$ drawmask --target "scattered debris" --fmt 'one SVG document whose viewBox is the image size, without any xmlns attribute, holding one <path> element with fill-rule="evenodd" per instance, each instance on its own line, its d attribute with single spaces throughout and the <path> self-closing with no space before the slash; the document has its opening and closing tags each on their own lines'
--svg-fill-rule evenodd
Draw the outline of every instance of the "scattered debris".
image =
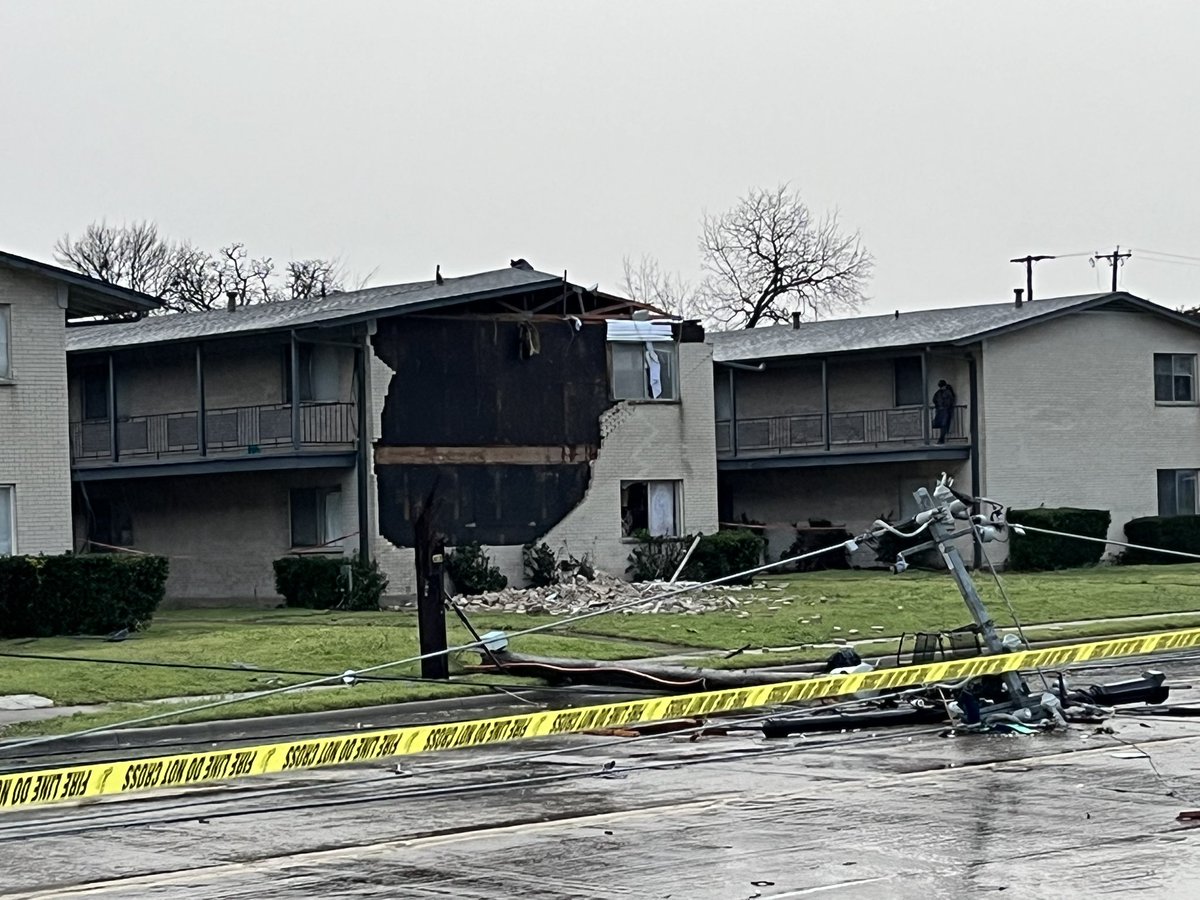
<svg viewBox="0 0 1200 900">
<path fill-rule="evenodd" d="M 695 582 L 653 582 L 634 584 L 597 570 L 593 579 L 575 575 L 558 584 L 537 588 L 510 588 L 478 595 L 456 597 L 455 602 L 466 611 L 497 611 L 534 614 L 569 615 L 622 604 L 684 588 L 696 586 Z M 719 585 L 666 597 L 620 611 L 624 613 L 678 613 L 699 614 L 707 612 L 737 610 L 742 603 L 762 598 L 749 596 L 744 600 L 733 595 L 746 592 L 771 590 L 764 583 L 748 585 Z M 742 618 L 750 615 L 742 611 Z"/>
</svg>

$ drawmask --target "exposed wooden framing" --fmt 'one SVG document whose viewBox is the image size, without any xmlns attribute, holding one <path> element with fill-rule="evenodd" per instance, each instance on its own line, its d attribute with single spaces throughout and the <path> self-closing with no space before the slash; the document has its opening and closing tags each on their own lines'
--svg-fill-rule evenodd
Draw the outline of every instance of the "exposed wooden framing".
<svg viewBox="0 0 1200 900">
<path fill-rule="evenodd" d="M 391 446 L 376 446 L 375 451 L 375 464 L 381 465 L 552 465 L 588 462 L 597 458 L 597 448 L 592 445 L 551 445 L 547 446 L 464 446 L 452 447 L 418 446 L 407 447 Z"/>
</svg>

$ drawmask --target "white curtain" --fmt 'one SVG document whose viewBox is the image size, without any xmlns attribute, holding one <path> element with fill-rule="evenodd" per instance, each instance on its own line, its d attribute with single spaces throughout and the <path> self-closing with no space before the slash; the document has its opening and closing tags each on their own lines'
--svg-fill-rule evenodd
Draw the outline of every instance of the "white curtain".
<svg viewBox="0 0 1200 900">
<path fill-rule="evenodd" d="M 650 482 L 648 486 L 649 490 L 649 531 L 652 536 L 677 536 L 676 519 L 675 485 L 671 482 Z"/>
<path fill-rule="evenodd" d="M 8 307 L 0 306 L 0 378 L 6 378 L 11 377 L 10 368 L 10 354 L 9 350 L 10 342 L 9 334 L 10 330 L 10 319 Z"/>
</svg>

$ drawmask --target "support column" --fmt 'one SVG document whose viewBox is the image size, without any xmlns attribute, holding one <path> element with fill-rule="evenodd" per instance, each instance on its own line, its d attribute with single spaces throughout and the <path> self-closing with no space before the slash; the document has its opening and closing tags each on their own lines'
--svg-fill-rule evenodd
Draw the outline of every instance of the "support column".
<svg viewBox="0 0 1200 900">
<path fill-rule="evenodd" d="M 371 559 L 371 534 L 369 510 L 369 459 L 371 424 L 368 412 L 369 395 L 367 387 L 369 352 L 369 337 L 364 334 L 355 353 L 356 377 L 357 384 L 356 391 L 356 480 L 358 511 L 359 556 L 365 563 Z"/>
<path fill-rule="evenodd" d="M 201 456 L 207 456 L 206 413 L 206 406 L 203 361 L 203 344 L 197 342 L 195 352 L 197 407 L 197 435 L 198 451 Z"/>
<path fill-rule="evenodd" d="M 921 402 L 922 418 L 923 442 L 928 445 L 931 440 L 931 423 L 929 406 L 930 400 L 928 370 L 928 351 L 922 349 L 921 358 L 922 398 Z"/>
<path fill-rule="evenodd" d="M 823 428 L 825 451 L 831 451 L 831 420 L 829 398 L 829 388 L 827 359 L 822 358 L 821 363 L 822 397 L 823 395 Z"/>
<path fill-rule="evenodd" d="M 112 463 L 119 462 L 120 456 L 118 437 L 114 354 L 110 352 L 107 357 L 108 367 L 108 404 L 110 435 L 110 446 Z"/>
<path fill-rule="evenodd" d="M 736 370 L 731 365 L 728 369 L 728 376 L 730 403 L 730 444 L 733 456 L 736 458 L 738 453 L 738 445 L 737 430 L 738 426 L 737 417 L 736 382 L 735 374 Z"/>
<path fill-rule="evenodd" d="M 299 345 L 294 330 L 290 335 L 290 373 L 291 395 L 291 426 L 293 450 L 297 452 L 300 448 L 300 384 L 299 361 Z"/>
<path fill-rule="evenodd" d="M 968 442 L 971 485 L 971 495 L 977 497 L 986 495 L 982 484 L 980 452 L 979 446 L 977 364 L 976 359 L 972 356 L 968 361 L 969 390 L 968 431 Z M 977 539 L 974 543 L 973 566 L 977 571 L 982 565 L 981 547 Z M 981 511 L 977 503 L 971 513 L 977 514 Z"/>
</svg>

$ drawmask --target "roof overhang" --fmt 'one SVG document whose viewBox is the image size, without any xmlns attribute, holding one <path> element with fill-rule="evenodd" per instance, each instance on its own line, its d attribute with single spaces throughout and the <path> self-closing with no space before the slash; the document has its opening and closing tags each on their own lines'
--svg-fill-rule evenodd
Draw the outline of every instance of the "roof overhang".
<svg viewBox="0 0 1200 900">
<path fill-rule="evenodd" d="M 54 281 L 60 286 L 60 304 L 66 312 L 68 318 L 82 318 L 132 312 L 142 314 L 159 308 L 161 304 L 153 297 L 55 266 L 5 252 L 0 250 L 0 266 L 31 273 Z"/>
</svg>

